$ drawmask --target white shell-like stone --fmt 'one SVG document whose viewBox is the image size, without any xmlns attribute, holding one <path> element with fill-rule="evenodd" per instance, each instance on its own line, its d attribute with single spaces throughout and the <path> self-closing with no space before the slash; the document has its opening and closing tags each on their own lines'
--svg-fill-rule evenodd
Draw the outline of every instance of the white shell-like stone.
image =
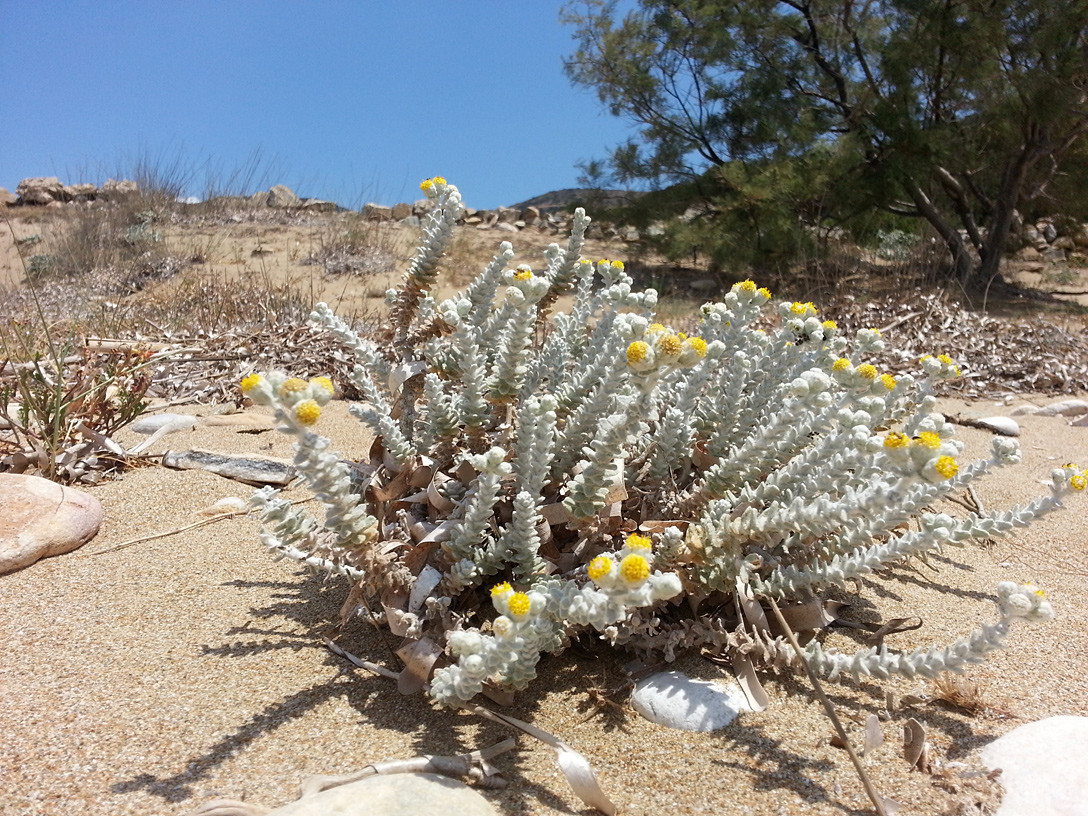
<svg viewBox="0 0 1088 816">
<path fill-rule="evenodd" d="M 978 419 L 978 422 L 993 430 L 1007 436 L 1016 437 L 1020 436 L 1020 428 L 1018 423 L 1009 417 L 1001 416 L 995 416 Z"/>
<path fill-rule="evenodd" d="M 1084 773 L 1088 765 L 1088 717 L 1062 715 L 1048 718 L 1020 726 L 982 749 L 980 758 L 990 769 L 1002 769 L 1000 779 L 1007 792 L 996 816 L 1084 816 L 1088 811 L 1088 776 Z"/>
<path fill-rule="evenodd" d="M 692 679 L 678 672 L 670 671 L 653 675 L 639 682 L 631 698 L 632 705 L 644 718 L 661 725 L 686 731 L 713 731 L 731 724 L 740 712 L 752 710 L 739 686 L 727 687 L 711 682 Z"/>
</svg>

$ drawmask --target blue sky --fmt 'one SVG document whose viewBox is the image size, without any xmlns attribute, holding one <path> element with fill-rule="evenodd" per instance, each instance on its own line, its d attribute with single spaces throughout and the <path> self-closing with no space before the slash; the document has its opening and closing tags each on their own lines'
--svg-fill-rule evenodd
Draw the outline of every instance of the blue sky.
<svg viewBox="0 0 1088 816">
<path fill-rule="evenodd" d="M 628 123 L 610 116 L 589 89 L 573 87 L 562 72 L 562 59 L 573 51 L 572 31 L 558 22 L 561 3 L 536 0 L 389 1 L 167 0 L 78 2 L 74 0 L 0 0 L 0 186 L 13 191 L 23 177 L 58 175 L 64 182 L 99 181 L 128 169 L 142 157 L 166 168 L 178 164 L 193 178 L 191 193 L 201 194 L 207 175 L 222 182 L 260 158 L 254 190 L 283 182 L 303 196 L 333 199 L 348 206 L 416 199 L 420 179 L 440 173 L 459 186 L 467 204 L 480 209 L 510 204 L 553 189 L 576 186 L 578 160 L 601 157 L 630 132 Z"/>
</svg>

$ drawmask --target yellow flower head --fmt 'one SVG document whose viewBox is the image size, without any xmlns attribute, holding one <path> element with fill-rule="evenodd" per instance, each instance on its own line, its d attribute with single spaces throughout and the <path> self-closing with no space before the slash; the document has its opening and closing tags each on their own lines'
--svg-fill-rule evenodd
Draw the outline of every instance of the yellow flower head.
<svg viewBox="0 0 1088 816">
<path fill-rule="evenodd" d="M 625 541 L 627 548 L 633 551 L 650 551 L 652 548 L 652 540 L 647 536 L 636 533 L 632 533 L 626 537 Z"/>
<path fill-rule="evenodd" d="M 625 267 L 622 261 L 612 261 L 611 264 L 614 269 L 621 272 L 624 271 Z"/>
<path fill-rule="evenodd" d="M 646 357 L 649 351 L 649 345 L 642 341 L 634 341 L 627 347 L 626 356 L 629 363 L 638 363 L 643 361 Z"/>
<path fill-rule="evenodd" d="M 513 279 L 517 281 L 524 281 L 532 279 L 532 269 L 527 265 L 518 265 L 516 272 L 513 274 Z"/>
<path fill-rule="evenodd" d="M 747 279 L 743 281 L 735 283 L 732 288 L 734 292 L 742 292 L 750 295 L 757 292 L 756 284 L 751 279 Z"/>
<path fill-rule="evenodd" d="M 682 350 L 682 340 L 675 335 L 671 334 L 665 334 L 657 340 L 657 347 L 662 354 L 667 357 L 674 357 L 679 355 Z"/>
<path fill-rule="evenodd" d="M 321 376 L 312 378 L 309 385 L 323 389 L 331 395 L 335 393 L 335 389 L 332 380 L 326 376 Z"/>
<path fill-rule="evenodd" d="M 937 360 L 943 364 L 947 365 L 951 365 L 954 361 L 946 354 L 942 354 L 937 356 Z"/>
<path fill-rule="evenodd" d="M 598 265 L 608 265 L 612 262 L 608 259 L 603 258 L 598 260 Z"/>
<path fill-rule="evenodd" d="M 807 316 L 817 314 L 817 309 L 812 302 L 800 303 L 802 302 L 793 302 L 790 306 L 790 312 L 799 316 Z"/>
<path fill-rule="evenodd" d="M 321 416 L 321 407 L 313 400 L 304 400 L 295 407 L 295 416 L 301 425 L 308 426 L 315 424 Z"/>
<path fill-rule="evenodd" d="M 772 296 L 771 292 L 767 287 L 762 287 L 757 290 L 757 294 L 763 297 L 768 300 L 770 300 Z"/>
<path fill-rule="evenodd" d="M 261 375 L 253 373 L 247 376 L 242 379 L 240 385 L 242 393 L 246 394 L 255 388 L 261 381 Z"/>
<path fill-rule="evenodd" d="M 941 445 L 941 440 L 938 434 L 933 432 L 923 431 L 915 439 L 915 444 L 920 445 L 933 450 L 938 449 Z"/>
<path fill-rule="evenodd" d="M 951 479 L 958 471 L 958 466 L 954 458 L 946 455 L 938 458 L 935 466 L 936 472 L 946 479 Z"/>
<path fill-rule="evenodd" d="M 492 587 L 490 592 L 493 599 L 494 599 L 512 592 L 512 588 L 509 582 L 504 581 Z"/>
<path fill-rule="evenodd" d="M 880 379 L 885 388 L 890 391 L 896 387 L 897 383 L 896 378 L 890 374 L 883 374 Z"/>
<path fill-rule="evenodd" d="M 443 177 L 439 176 L 435 176 L 432 180 L 436 186 L 445 185 L 447 184 L 447 180 Z"/>
<path fill-rule="evenodd" d="M 420 187 L 421 191 L 426 192 L 430 190 L 433 186 L 433 179 L 425 179 L 420 183 Z"/>
<path fill-rule="evenodd" d="M 620 573 L 624 580 L 630 583 L 640 583 L 648 578 L 650 573 L 649 563 L 643 555 L 634 554 L 630 554 L 623 559 L 620 565 Z"/>
<path fill-rule="evenodd" d="M 833 371 L 841 371 L 849 369 L 851 366 L 850 360 L 844 357 L 836 359 L 832 367 Z"/>
<path fill-rule="evenodd" d="M 659 323 L 653 323 L 646 329 L 646 334 L 657 334 L 666 332 L 666 328 L 663 324 Z"/>
<path fill-rule="evenodd" d="M 904 434 L 892 431 L 886 435 L 883 443 L 884 447 L 893 449 L 898 448 L 906 448 L 909 444 L 909 438 Z"/>
<path fill-rule="evenodd" d="M 691 347 L 699 358 L 704 358 L 707 352 L 707 344 L 705 340 L 699 337 L 692 337 L 685 340 L 685 344 Z"/>
<path fill-rule="evenodd" d="M 871 364 L 863 364 L 857 368 L 857 373 L 867 380 L 873 381 L 877 378 L 878 374 L 876 367 Z"/>
<path fill-rule="evenodd" d="M 1072 489 L 1079 491 L 1083 491 L 1088 483 L 1084 474 L 1077 474 L 1069 478 L 1069 484 Z"/>
<path fill-rule="evenodd" d="M 309 388 L 309 383 L 301 378 L 293 377 L 284 381 L 279 390 L 280 397 L 286 399 L 292 395 L 301 393 Z"/>
<path fill-rule="evenodd" d="M 531 606 L 531 602 L 527 594 L 522 592 L 515 592 L 508 598 L 507 603 L 510 617 L 517 621 L 523 620 L 529 614 Z"/>
<path fill-rule="evenodd" d="M 833 320 L 828 319 L 828 320 L 823 321 L 821 325 L 824 329 L 837 330 L 838 327 L 836 322 Z"/>
<path fill-rule="evenodd" d="M 598 581 L 605 576 L 611 573 L 613 564 L 613 560 L 607 555 L 600 555 L 592 559 L 588 567 L 588 574 L 590 579 L 594 581 Z"/>
</svg>

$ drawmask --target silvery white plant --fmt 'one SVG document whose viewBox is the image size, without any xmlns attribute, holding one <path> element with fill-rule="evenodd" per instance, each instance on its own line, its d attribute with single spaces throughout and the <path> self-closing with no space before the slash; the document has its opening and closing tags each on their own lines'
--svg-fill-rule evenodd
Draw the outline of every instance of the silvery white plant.
<svg viewBox="0 0 1088 816">
<path fill-rule="evenodd" d="M 515 264 L 509 242 L 463 293 L 438 303 L 432 296 L 441 259 L 464 208 L 457 188 L 436 177 L 421 185 L 433 204 L 417 251 L 400 287 L 388 293 L 392 326 L 384 338 L 360 337 L 321 303 L 312 318 L 337 336 L 359 361 L 351 378 L 366 400 L 351 409 L 377 439 L 367 461 L 343 461 L 313 429 L 334 389 L 328 378 L 302 380 L 275 372 L 245 378 L 242 389 L 255 403 L 272 406 L 284 430 L 297 438 L 296 465 L 326 508 L 320 523 L 265 488 L 253 497 L 265 520 L 264 542 L 281 555 L 348 578 L 357 588 L 355 605 L 415 646 L 403 654 L 426 656 L 408 670 L 423 675 L 435 700 L 455 706 L 490 688 L 523 689 L 533 678 L 542 652 L 559 652 L 583 631 L 648 656 L 672 659 L 681 648 L 702 647 L 738 664 L 796 665 L 798 658 L 768 624 L 764 603 L 774 598 L 799 628 L 819 628 L 808 615 L 827 589 L 941 548 L 1004 534 L 1060 507 L 1066 494 L 1085 489 L 1085 474 L 1074 464 L 1053 471 L 1050 495 L 1003 512 L 957 518 L 925 509 L 996 467 L 1020 461 L 1015 442 L 995 437 L 990 458 L 968 463 L 950 424 L 934 409 L 933 382 L 960 374 L 947 355 L 923 358 L 918 376 L 881 374 L 865 358 L 884 347 L 879 331 L 863 330 L 848 339 L 810 303 L 780 303 L 774 332 L 753 327 L 770 310 L 771 294 L 748 280 L 734 285 L 721 301 L 704 305 L 698 336 L 687 336 L 655 321 L 656 292 L 635 290 L 621 262 L 581 258 L 588 217 L 577 209 L 567 246 L 551 245 L 542 271 Z M 999 620 L 946 647 L 894 652 L 885 647 L 843 655 L 812 638 L 802 658 L 823 675 L 932 675 L 965 667 L 1001 645 L 1013 620 L 1042 621 L 1053 614 L 1040 589 L 1004 582 L 997 590 Z"/>
</svg>

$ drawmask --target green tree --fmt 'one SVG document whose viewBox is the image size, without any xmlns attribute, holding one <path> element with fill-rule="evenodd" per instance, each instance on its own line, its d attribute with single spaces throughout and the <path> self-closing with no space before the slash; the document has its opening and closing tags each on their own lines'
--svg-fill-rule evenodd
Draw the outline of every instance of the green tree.
<svg viewBox="0 0 1088 816">
<path fill-rule="evenodd" d="M 621 17 L 615 0 L 587 0 L 564 7 L 563 20 L 574 27 L 577 49 L 565 64 L 572 81 L 594 88 L 613 114 L 626 117 L 638 126 L 637 136 L 615 149 L 608 164 L 617 181 L 662 186 L 683 182 L 718 217 L 705 219 L 724 230 L 732 219 L 764 220 L 778 241 L 785 226 L 799 234 L 802 225 L 830 221 L 847 224 L 874 210 L 926 220 L 947 247 L 955 275 L 965 285 L 992 279 L 1020 212 L 1032 207 L 1061 208 L 1051 195 L 1069 186 L 1053 183 L 1071 156 L 1084 157 L 1083 138 L 1088 129 L 1088 0 L 640 0 Z"/>
</svg>

